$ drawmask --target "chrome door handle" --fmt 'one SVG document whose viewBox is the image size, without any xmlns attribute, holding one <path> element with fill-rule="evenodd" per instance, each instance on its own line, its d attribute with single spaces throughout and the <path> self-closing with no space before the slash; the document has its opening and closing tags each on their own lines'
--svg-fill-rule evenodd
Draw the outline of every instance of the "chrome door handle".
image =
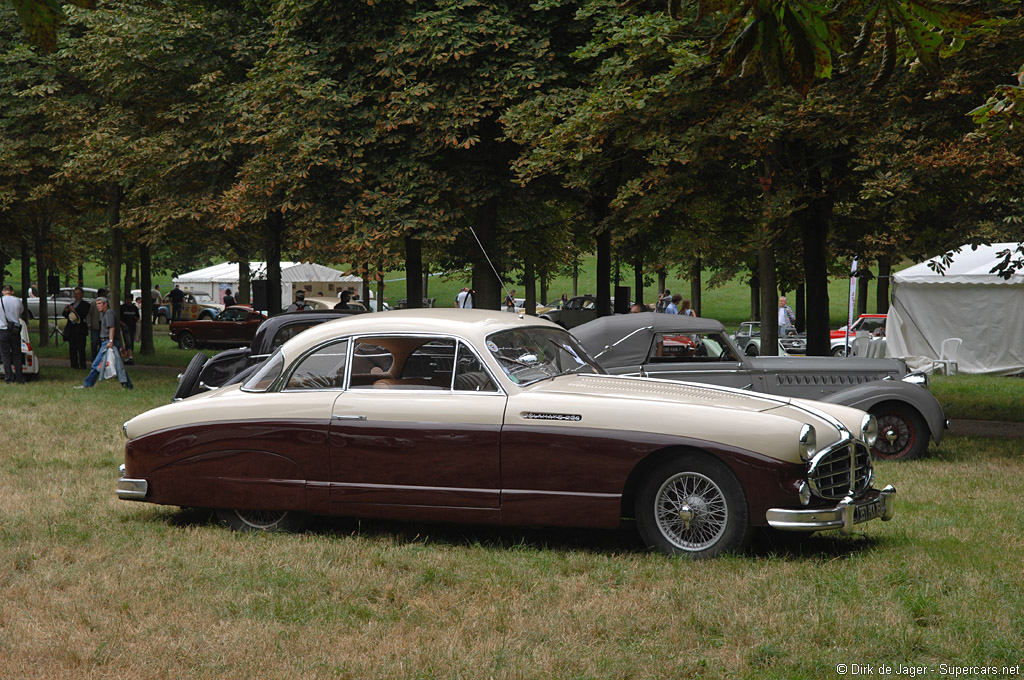
<svg viewBox="0 0 1024 680">
<path fill-rule="evenodd" d="M 332 420 L 351 421 L 365 421 L 367 418 L 363 415 L 342 415 L 334 414 L 332 416 Z"/>
</svg>

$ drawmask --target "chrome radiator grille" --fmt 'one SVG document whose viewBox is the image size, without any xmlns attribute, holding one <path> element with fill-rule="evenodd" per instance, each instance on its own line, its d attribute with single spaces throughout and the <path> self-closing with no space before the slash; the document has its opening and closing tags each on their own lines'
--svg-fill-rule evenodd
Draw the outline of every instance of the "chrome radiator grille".
<svg viewBox="0 0 1024 680">
<path fill-rule="evenodd" d="M 848 442 L 821 453 L 813 460 L 809 473 L 808 480 L 812 490 L 818 496 L 825 499 L 839 500 L 849 495 L 858 497 L 870 488 L 873 473 L 869 448 L 862 442 Z"/>
</svg>

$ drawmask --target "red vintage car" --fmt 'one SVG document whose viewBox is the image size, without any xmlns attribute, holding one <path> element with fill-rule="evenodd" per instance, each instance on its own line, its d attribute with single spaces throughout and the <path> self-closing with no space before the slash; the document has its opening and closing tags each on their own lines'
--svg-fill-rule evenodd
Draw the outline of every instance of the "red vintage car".
<svg viewBox="0 0 1024 680">
<path fill-rule="evenodd" d="M 204 345 L 237 346 L 245 345 L 251 342 L 260 324 L 267 318 L 265 314 L 254 310 L 250 305 L 235 305 L 225 309 L 212 319 L 204 319 L 172 322 L 169 327 L 171 339 L 177 342 L 180 348 L 191 350 Z"/>
</svg>

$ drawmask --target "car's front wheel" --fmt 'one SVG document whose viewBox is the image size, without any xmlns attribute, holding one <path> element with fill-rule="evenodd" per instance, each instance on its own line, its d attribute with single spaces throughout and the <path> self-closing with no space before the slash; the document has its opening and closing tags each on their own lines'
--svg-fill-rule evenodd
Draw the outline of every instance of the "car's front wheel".
<svg viewBox="0 0 1024 680">
<path fill-rule="evenodd" d="M 219 521 L 233 530 L 248 532 L 295 532 L 300 531 L 308 524 L 308 515 L 292 511 L 218 509 L 216 513 Z"/>
<path fill-rule="evenodd" d="M 192 350 L 196 348 L 197 344 L 195 336 L 190 331 L 182 331 L 179 337 L 178 344 L 181 349 Z"/>
<path fill-rule="evenodd" d="M 876 418 L 878 425 L 878 436 L 872 450 L 873 457 L 884 460 L 908 461 L 919 458 L 926 453 L 930 434 L 928 427 L 921 415 L 909 405 L 893 402 L 886 402 L 872 407 L 869 411 Z"/>
<path fill-rule="evenodd" d="M 650 471 L 639 490 L 635 503 L 636 520 L 641 537 L 649 547 L 673 555 L 683 555 L 695 558 L 705 558 L 743 549 L 749 541 L 751 533 L 746 496 L 737 478 L 725 464 L 707 455 L 690 453 L 676 456 L 660 463 Z"/>
<path fill-rule="evenodd" d="M 847 356 L 847 350 L 845 344 L 834 347 L 831 351 L 831 355 L 834 357 L 843 357 Z"/>
</svg>

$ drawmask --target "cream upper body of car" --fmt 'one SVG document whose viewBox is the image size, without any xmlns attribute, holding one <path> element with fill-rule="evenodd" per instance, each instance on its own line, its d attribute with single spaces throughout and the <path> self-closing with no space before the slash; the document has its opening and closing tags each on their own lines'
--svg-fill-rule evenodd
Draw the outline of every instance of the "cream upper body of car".
<svg viewBox="0 0 1024 680">
<path fill-rule="evenodd" d="M 280 362 L 285 370 L 308 352 L 340 337 L 352 338 L 378 335 L 386 318 L 388 335 L 457 337 L 475 348 L 508 402 L 500 416 L 506 424 L 542 419 L 558 422 L 564 428 L 606 429 L 688 436 L 744 449 L 797 464 L 802 458 L 797 442 L 805 424 L 814 427 L 815 446 L 819 449 L 833 445 L 846 435 L 859 439 L 867 426 L 864 411 L 838 405 L 751 393 L 743 390 L 655 379 L 585 373 L 551 376 L 524 384 L 503 369 L 493 352 L 486 350 L 491 334 L 508 329 L 535 327 L 559 328 L 554 323 L 530 317 L 482 310 L 436 309 L 425 315 L 421 310 L 403 310 L 321 324 L 294 337 L 279 348 Z M 161 428 L 229 419 L 263 419 L 270 417 L 330 418 L 334 399 L 322 395 L 339 389 L 255 391 L 236 385 L 204 393 L 142 414 L 124 424 L 130 439 Z M 430 420 L 445 406 L 419 392 L 390 393 L 386 409 L 374 414 L 378 421 L 405 420 L 414 417 Z M 495 418 L 492 409 L 484 416 L 466 412 L 466 417 Z"/>
</svg>

